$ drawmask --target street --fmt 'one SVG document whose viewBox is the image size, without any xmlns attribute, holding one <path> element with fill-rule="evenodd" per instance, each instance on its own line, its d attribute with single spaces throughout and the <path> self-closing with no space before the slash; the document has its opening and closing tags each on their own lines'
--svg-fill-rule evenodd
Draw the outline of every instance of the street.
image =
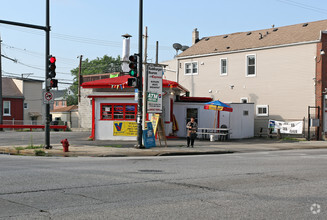
<svg viewBox="0 0 327 220">
<path fill-rule="evenodd" d="M 327 170 L 327 150 L 322 149 L 312 150 L 273 151 L 235 154 L 192 156 L 158 157 L 101 158 L 83 157 L 33 157 L 0 155 L 0 177 L 1 181 L 0 198 L 0 219 L 7 219 L 326 219 L 327 197 Z"/>
</svg>

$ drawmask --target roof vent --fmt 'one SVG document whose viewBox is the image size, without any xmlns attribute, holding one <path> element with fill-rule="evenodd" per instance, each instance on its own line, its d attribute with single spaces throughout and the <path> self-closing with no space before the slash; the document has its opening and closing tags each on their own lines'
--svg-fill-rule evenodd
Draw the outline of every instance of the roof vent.
<svg viewBox="0 0 327 220">
<path fill-rule="evenodd" d="M 205 38 L 205 41 L 207 41 L 211 38 Z"/>
<path fill-rule="evenodd" d="M 278 28 L 276 28 L 272 30 L 275 32 L 278 31 Z"/>
<path fill-rule="evenodd" d="M 226 35 L 222 38 L 227 38 L 229 36 L 227 35 Z"/>
<path fill-rule="evenodd" d="M 230 49 L 229 45 L 227 48 L 226 46 L 226 49 Z"/>
<path fill-rule="evenodd" d="M 218 51 L 217 47 L 216 49 L 215 47 L 214 51 Z"/>
<path fill-rule="evenodd" d="M 308 26 L 308 23 L 305 23 L 301 26 L 304 27 Z"/>
<path fill-rule="evenodd" d="M 248 32 L 247 35 L 251 35 L 252 33 L 253 32 Z"/>
</svg>

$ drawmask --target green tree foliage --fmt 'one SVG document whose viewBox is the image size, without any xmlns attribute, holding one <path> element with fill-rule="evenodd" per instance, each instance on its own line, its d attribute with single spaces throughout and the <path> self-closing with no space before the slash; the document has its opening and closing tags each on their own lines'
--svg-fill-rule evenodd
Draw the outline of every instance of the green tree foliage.
<svg viewBox="0 0 327 220">
<path fill-rule="evenodd" d="M 121 66 L 120 55 L 116 58 L 111 57 L 106 55 L 105 55 L 101 58 L 97 57 L 96 59 L 90 61 L 88 58 L 84 60 L 82 60 L 81 69 L 81 75 L 88 75 L 99 74 L 116 72 L 120 72 L 121 70 Z M 77 68 L 71 70 L 71 74 L 74 76 L 74 80 L 73 85 L 70 86 L 71 91 L 75 94 L 73 95 L 67 96 L 67 105 L 77 105 L 78 103 L 78 77 L 79 67 L 75 67 Z"/>
</svg>

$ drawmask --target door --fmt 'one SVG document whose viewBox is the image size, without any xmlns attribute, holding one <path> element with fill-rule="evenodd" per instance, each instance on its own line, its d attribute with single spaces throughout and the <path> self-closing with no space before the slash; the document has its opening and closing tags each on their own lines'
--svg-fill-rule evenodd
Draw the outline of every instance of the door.
<svg viewBox="0 0 327 220">
<path fill-rule="evenodd" d="M 186 127 L 187 122 L 189 122 L 192 116 L 193 117 L 195 118 L 195 121 L 198 125 L 198 109 L 196 108 L 187 108 L 186 116 L 186 120 L 185 125 Z"/>
</svg>

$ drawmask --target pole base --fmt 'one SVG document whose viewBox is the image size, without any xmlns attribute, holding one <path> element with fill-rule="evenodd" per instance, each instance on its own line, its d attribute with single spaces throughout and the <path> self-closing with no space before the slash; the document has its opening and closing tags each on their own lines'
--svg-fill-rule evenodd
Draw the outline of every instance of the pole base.
<svg viewBox="0 0 327 220">
<path fill-rule="evenodd" d="M 54 148 L 50 145 L 48 146 L 43 147 L 46 149 L 50 149 Z"/>
<path fill-rule="evenodd" d="M 144 149 L 146 148 L 142 145 L 137 144 L 133 146 L 135 147 L 133 148 L 140 149 Z"/>
</svg>

